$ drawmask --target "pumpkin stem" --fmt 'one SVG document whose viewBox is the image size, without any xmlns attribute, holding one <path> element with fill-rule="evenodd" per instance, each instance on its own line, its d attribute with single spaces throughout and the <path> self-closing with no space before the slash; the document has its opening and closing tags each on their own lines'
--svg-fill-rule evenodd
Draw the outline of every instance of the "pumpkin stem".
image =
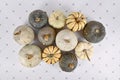
<svg viewBox="0 0 120 80">
<path fill-rule="evenodd" d="M 35 22 L 40 22 L 42 20 L 38 17 L 36 17 L 35 20 Z"/>
<path fill-rule="evenodd" d="M 45 41 L 48 41 L 50 34 L 45 34 L 43 37 Z"/>
<path fill-rule="evenodd" d="M 101 32 L 97 29 L 94 31 L 97 33 Z"/>
<path fill-rule="evenodd" d="M 33 54 L 26 54 L 27 58 L 27 59 L 31 59 L 33 56 Z"/>
<path fill-rule="evenodd" d="M 85 50 L 82 51 L 84 51 L 86 56 L 89 61 L 90 61 L 90 59 L 88 55 L 86 48 Z"/>
<path fill-rule="evenodd" d="M 22 32 L 20 31 L 16 33 L 14 33 L 14 35 L 18 35 Z"/>
<path fill-rule="evenodd" d="M 71 42 L 67 39 L 65 39 L 63 40 L 67 43 L 69 43 Z"/>
<path fill-rule="evenodd" d="M 72 63 L 71 63 L 67 66 L 70 67 L 72 70 L 74 68 L 74 64 Z"/>
</svg>

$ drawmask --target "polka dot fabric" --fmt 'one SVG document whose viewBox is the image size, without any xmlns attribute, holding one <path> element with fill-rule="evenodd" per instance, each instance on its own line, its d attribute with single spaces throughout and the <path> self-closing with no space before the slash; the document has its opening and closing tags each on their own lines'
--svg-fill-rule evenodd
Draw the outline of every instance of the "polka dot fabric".
<svg viewBox="0 0 120 80">
<path fill-rule="evenodd" d="M 0 80 L 120 80 L 120 45 L 119 47 L 120 41 L 120 35 L 119 37 L 120 31 L 120 26 L 119 28 L 120 22 L 120 15 L 119 17 L 120 11 L 119 12 L 120 6 L 120 1 L 118 0 L 68 0 L 18 0 L 11 0 L 13 1 L 7 0 L 0 0 Z M 88 21 L 95 20 L 96 20 L 103 23 L 106 29 L 106 31 L 107 35 L 105 36 L 104 40 L 99 43 L 95 44 L 94 45 L 94 55 L 91 60 L 90 62 L 86 60 L 87 61 L 78 60 L 78 65 L 76 69 L 73 72 L 69 73 L 61 71 L 61 70 L 58 64 L 50 65 L 47 64 L 42 61 L 37 67 L 33 68 L 28 68 L 24 67 L 20 64 L 18 56 L 18 52 L 22 47 L 14 41 L 13 36 L 13 32 L 17 26 L 21 25 L 22 24 L 27 24 L 29 25 L 28 21 L 28 17 L 29 13 L 36 9 L 40 9 L 46 11 L 49 16 L 51 12 L 52 12 L 56 10 L 62 10 L 66 15 L 66 16 L 73 11 L 79 11 L 86 15 Z"/>
</svg>

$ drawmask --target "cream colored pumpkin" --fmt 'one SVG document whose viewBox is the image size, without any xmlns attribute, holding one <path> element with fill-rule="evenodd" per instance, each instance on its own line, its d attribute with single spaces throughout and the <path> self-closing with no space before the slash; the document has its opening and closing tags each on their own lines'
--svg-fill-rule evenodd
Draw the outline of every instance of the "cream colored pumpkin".
<svg viewBox="0 0 120 80">
<path fill-rule="evenodd" d="M 65 18 L 66 18 L 62 12 L 60 11 L 56 11 L 52 13 L 49 18 L 49 24 L 53 27 L 59 29 L 65 26 Z"/>
<path fill-rule="evenodd" d="M 93 47 L 91 43 L 85 42 L 79 42 L 75 49 L 75 54 L 76 54 L 78 58 L 85 60 L 88 59 L 90 61 L 91 56 L 92 58 L 93 52 Z"/>
<path fill-rule="evenodd" d="M 38 65 L 40 63 L 41 59 L 41 50 L 38 46 L 29 44 L 29 45 L 24 46 L 20 51 L 19 54 L 19 58 L 22 65 L 28 67 L 34 67 Z"/>
<path fill-rule="evenodd" d="M 74 12 L 72 13 L 67 17 L 66 22 L 67 27 L 71 30 L 75 32 L 75 31 L 79 31 L 83 29 L 86 23 L 86 19 L 84 15 L 82 13 L 78 12 Z"/>
</svg>

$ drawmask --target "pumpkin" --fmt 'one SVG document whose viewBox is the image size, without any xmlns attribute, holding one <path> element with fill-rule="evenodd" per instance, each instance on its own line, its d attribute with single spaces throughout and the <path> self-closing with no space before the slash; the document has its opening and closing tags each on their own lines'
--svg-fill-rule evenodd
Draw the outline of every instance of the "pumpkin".
<svg viewBox="0 0 120 80">
<path fill-rule="evenodd" d="M 53 64 L 59 61 L 59 60 L 61 56 L 61 52 L 58 47 L 54 46 L 49 46 L 44 49 L 42 54 L 42 58 L 45 62 L 49 64 Z"/>
<path fill-rule="evenodd" d="M 44 27 L 43 28 L 39 30 L 38 37 L 39 41 L 44 45 L 49 45 L 53 43 L 55 39 L 55 36 L 56 34 L 54 29 L 48 26 Z"/>
<path fill-rule="evenodd" d="M 88 60 L 90 61 L 91 56 L 92 58 L 93 52 L 93 47 L 91 43 L 87 42 L 79 42 L 75 49 L 75 53 L 77 56 L 79 58 L 83 60 L 89 59 Z"/>
<path fill-rule="evenodd" d="M 39 10 L 34 10 L 34 11 L 30 13 L 29 18 L 29 22 L 33 27 L 38 29 L 39 28 L 40 28 L 47 24 L 48 18 L 47 13 L 45 11 Z"/>
<path fill-rule="evenodd" d="M 91 21 L 87 23 L 83 31 L 83 35 L 86 40 L 92 43 L 97 43 L 103 40 L 106 34 L 105 29 L 105 28 L 102 23 L 95 21 Z"/>
<path fill-rule="evenodd" d="M 75 31 L 79 31 L 83 29 L 86 23 L 86 19 L 84 15 L 82 13 L 78 12 L 73 12 L 67 17 L 66 22 L 66 24 L 68 28 L 69 29 L 75 32 Z"/>
<path fill-rule="evenodd" d="M 74 70 L 76 68 L 78 61 L 75 55 L 76 54 L 74 54 L 70 52 L 65 52 L 67 53 L 62 54 L 62 56 L 59 62 L 59 65 L 62 70 L 66 72 L 70 72 Z"/>
<path fill-rule="evenodd" d="M 41 59 L 41 50 L 38 46 L 29 44 L 29 45 L 24 46 L 20 51 L 19 54 L 19 58 L 22 65 L 26 67 L 34 67 L 38 65 L 40 63 Z"/>
<path fill-rule="evenodd" d="M 57 34 L 56 39 L 56 43 L 57 47 L 61 49 L 63 51 L 69 51 L 73 50 L 76 46 L 78 42 L 78 40 L 75 34 L 71 31 L 67 29 L 63 29 L 65 30 L 62 30 Z"/>
<path fill-rule="evenodd" d="M 21 25 L 15 29 L 13 36 L 14 36 L 14 40 L 21 45 L 23 45 L 30 44 L 34 39 L 34 32 L 31 27 L 30 29 L 30 26 L 26 25 L 25 25 Z"/>
<path fill-rule="evenodd" d="M 64 27 L 65 23 L 65 18 L 66 18 L 64 14 L 60 11 L 56 11 L 52 13 L 49 18 L 49 24 L 53 27 L 59 29 Z"/>
</svg>

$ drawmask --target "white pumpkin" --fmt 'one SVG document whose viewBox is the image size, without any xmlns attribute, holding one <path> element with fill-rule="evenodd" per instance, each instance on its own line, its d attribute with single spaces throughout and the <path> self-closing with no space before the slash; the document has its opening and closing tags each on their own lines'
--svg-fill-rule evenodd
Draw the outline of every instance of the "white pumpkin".
<svg viewBox="0 0 120 80">
<path fill-rule="evenodd" d="M 26 25 L 22 25 L 18 27 L 17 27 L 14 32 L 14 40 L 21 45 L 25 45 L 31 43 L 34 39 L 34 31 L 29 27 L 31 26 Z"/>
<path fill-rule="evenodd" d="M 49 24 L 53 27 L 59 29 L 65 26 L 65 18 L 66 18 L 62 12 L 60 11 L 56 11 L 52 13 L 49 18 Z"/>
<path fill-rule="evenodd" d="M 30 67 L 34 67 L 38 65 L 40 63 L 41 59 L 41 50 L 38 46 L 32 45 L 27 45 L 25 46 L 20 50 L 19 55 L 20 61 L 23 66 Z"/>
<path fill-rule="evenodd" d="M 85 42 L 79 42 L 75 49 L 75 54 L 76 54 L 78 58 L 85 60 L 88 59 L 90 61 L 91 56 L 92 58 L 93 52 L 93 47 L 91 43 Z"/>
</svg>

